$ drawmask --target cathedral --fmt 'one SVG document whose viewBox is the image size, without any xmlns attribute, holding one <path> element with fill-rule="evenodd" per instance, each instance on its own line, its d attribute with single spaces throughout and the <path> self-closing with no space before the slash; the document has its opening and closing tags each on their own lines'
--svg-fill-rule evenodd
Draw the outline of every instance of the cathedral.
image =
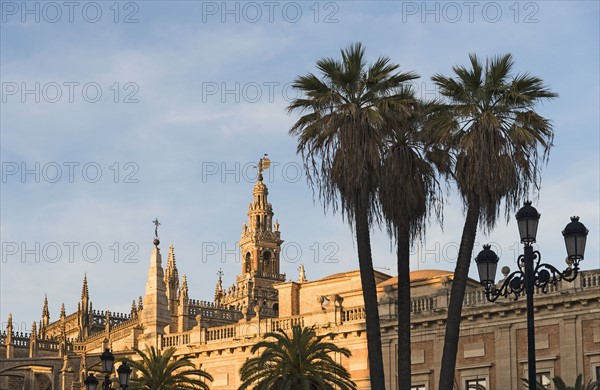
<svg viewBox="0 0 600 390">
<path fill-rule="evenodd" d="M 185 275 L 180 277 L 176 262 L 174 246 L 170 246 L 164 264 L 157 232 L 152 244 L 145 293 L 133 302 L 129 314 L 98 310 L 93 307 L 85 275 L 76 312 L 66 314 L 64 305 L 57 319 L 51 320 L 47 297 L 43 301 L 41 320 L 33 321 L 30 334 L 14 332 L 11 314 L 4 329 L 0 334 L 0 390 L 72 390 L 85 388 L 83 381 L 88 373 L 98 368 L 100 354 L 108 347 L 116 357 L 136 357 L 133 348 L 156 347 L 160 349 L 176 347 L 176 356 L 189 356 L 197 366 L 213 375 L 212 390 L 230 390 L 239 387 L 239 368 L 251 356 L 250 349 L 267 332 L 290 328 L 294 325 L 315 326 L 319 334 L 330 333 L 333 342 L 352 351 L 352 357 L 336 356 L 336 360 L 347 368 L 360 389 L 369 389 L 365 318 L 359 270 L 343 272 L 315 280 L 307 280 L 303 266 L 296 281 L 289 281 L 280 269 L 281 239 L 280 227 L 268 198 L 268 189 L 263 180 L 259 163 L 259 173 L 239 242 L 241 268 L 232 286 L 225 288 L 219 271 L 213 300 L 191 299 Z M 600 380 L 600 269 L 585 271 L 572 283 L 560 282 L 547 293 L 536 295 L 536 346 L 538 378 L 550 388 L 549 378 L 560 375 L 569 383 L 581 372 L 586 380 Z M 456 371 L 456 389 L 467 389 L 479 385 L 486 389 L 524 389 L 521 378 L 526 377 L 527 364 L 525 302 L 508 300 L 501 303 L 488 303 L 479 282 L 469 280 L 465 297 Z M 439 378 L 448 301 L 453 278 L 452 272 L 439 270 L 420 270 L 411 273 L 412 388 L 416 390 L 435 389 Z M 397 278 L 375 271 L 376 278 L 387 390 L 395 389 L 397 380 Z"/>
</svg>

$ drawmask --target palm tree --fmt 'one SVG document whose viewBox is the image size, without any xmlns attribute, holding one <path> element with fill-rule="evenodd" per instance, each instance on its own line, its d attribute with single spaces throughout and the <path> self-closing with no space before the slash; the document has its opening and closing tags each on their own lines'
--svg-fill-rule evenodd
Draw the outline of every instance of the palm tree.
<svg viewBox="0 0 600 390">
<path fill-rule="evenodd" d="M 138 361 L 134 361 L 129 359 L 122 359 L 134 369 L 135 377 L 131 378 L 129 389 L 134 390 L 174 390 L 193 389 L 208 390 L 210 386 L 205 382 L 214 380 L 211 375 L 195 366 L 187 357 L 174 358 L 174 354 L 176 349 L 172 347 L 162 352 L 157 350 L 153 347 L 147 347 L 145 352 L 134 347 L 134 351 L 142 358 Z"/>
<path fill-rule="evenodd" d="M 400 115 L 384 151 L 380 181 L 379 196 L 384 217 L 388 224 L 388 232 L 397 242 L 398 294 L 398 390 L 411 390 L 411 365 L 410 320 L 411 307 L 410 294 L 410 250 L 413 240 L 422 236 L 428 214 L 435 208 L 439 217 L 441 206 L 439 192 L 440 188 L 435 169 L 430 159 L 429 147 L 420 128 L 423 108 L 413 97 L 414 109 L 410 115 Z M 411 91 L 407 91 L 412 96 Z"/>
<path fill-rule="evenodd" d="M 391 112 L 400 112 L 406 104 L 397 96 L 397 91 L 405 82 L 417 78 L 416 74 L 397 72 L 399 65 L 392 64 L 388 57 L 381 57 L 367 67 L 364 48 L 359 42 L 341 51 L 342 61 L 324 57 L 315 64 L 322 74 L 321 78 L 311 73 L 294 79 L 293 87 L 303 93 L 303 97 L 294 99 L 287 108 L 289 112 L 298 111 L 305 114 L 290 128 L 290 134 L 298 137 L 297 151 L 302 155 L 309 184 L 313 189 L 318 188 L 319 197 L 325 208 L 331 207 L 335 213 L 339 206 L 355 231 L 365 310 L 367 342 L 371 387 L 381 389 L 385 387 L 377 296 L 370 244 L 370 225 L 378 219 L 376 196 L 380 166 L 383 135 L 388 128 L 386 117 Z"/>
<path fill-rule="evenodd" d="M 587 385 L 583 382 L 582 374 L 579 374 L 576 379 L 574 386 L 567 386 L 563 379 L 560 377 L 554 377 L 553 380 L 555 386 L 557 390 L 600 390 L 600 383 L 593 381 L 588 382 Z"/>
<path fill-rule="evenodd" d="M 470 57 L 471 69 L 461 66 L 452 67 L 456 78 L 435 74 L 432 79 L 448 102 L 437 106 L 427 122 L 428 133 L 432 140 L 451 146 L 455 153 L 452 177 L 456 183 L 466 210 L 466 216 L 452 286 L 447 320 L 439 388 L 450 389 L 453 385 L 459 335 L 462 306 L 477 228 L 480 223 L 487 232 L 494 228 L 503 202 L 507 218 L 531 192 L 539 190 L 540 164 L 547 161 L 553 138 L 553 129 L 549 121 L 533 110 L 536 104 L 558 96 L 543 85 L 543 80 L 527 73 L 512 76 L 513 59 L 510 54 L 487 59 L 485 67 L 473 53 Z"/>
<path fill-rule="evenodd" d="M 586 384 L 583 383 L 583 379 L 582 374 L 579 374 L 576 379 L 574 386 L 568 386 L 561 377 L 557 376 L 552 379 L 557 390 L 600 390 L 600 383 L 598 382 L 591 381 Z M 538 382 L 536 385 L 536 390 L 545 390 L 548 388 Z M 526 386 L 530 386 L 527 379 L 522 379 Z"/>
<path fill-rule="evenodd" d="M 317 336 L 313 327 L 305 328 L 296 325 L 291 328 L 291 338 L 283 329 L 265 334 L 264 339 L 253 346 L 251 351 L 253 354 L 260 350 L 259 356 L 251 358 L 244 363 L 240 370 L 242 383 L 238 390 L 251 388 L 258 390 L 294 390 L 298 389 L 313 390 L 352 390 L 356 389 L 355 383 L 351 381 L 349 372 L 330 355 L 337 354 L 347 357 L 351 355 L 349 349 L 337 347 L 334 343 L 323 341 L 332 334 Z"/>
</svg>

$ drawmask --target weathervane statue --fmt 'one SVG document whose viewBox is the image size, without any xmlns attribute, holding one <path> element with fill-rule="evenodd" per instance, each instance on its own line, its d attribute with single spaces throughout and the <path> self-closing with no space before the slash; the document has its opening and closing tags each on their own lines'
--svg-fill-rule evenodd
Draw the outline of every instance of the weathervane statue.
<svg viewBox="0 0 600 390">
<path fill-rule="evenodd" d="M 261 181 L 263 180 L 262 171 L 268 169 L 270 165 L 270 159 L 268 158 L 268 154 L 265 153 L 263 157 L 259 160 L 257 167 L 258 171 L 258 180 Z"/>
</svg>

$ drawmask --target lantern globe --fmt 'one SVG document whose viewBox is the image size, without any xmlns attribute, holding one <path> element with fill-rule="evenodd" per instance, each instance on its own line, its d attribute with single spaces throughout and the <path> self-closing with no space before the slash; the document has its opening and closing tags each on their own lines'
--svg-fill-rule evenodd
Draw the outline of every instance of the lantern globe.
<svg viewBox="0 0 600 390">
<path fill-rule="evenodd" d="M 98 381 L 94 374 L 92 373 L 93 374 L 88 374 L 88 375 L 84 381 L 85 386 L 86 390 L 96 390 L 99 382 Z"/>
<path fill-rule="evenodd" d="M 491 245 L 487 244 L 483 246 L 484 249 L 477 255 L 475 259 L 477 266 L 481 283 L 486 286 L 491 285 L 495 283 L 495 275 L 499 258 L 496 253 L 491 249 Z"/>
<path fill-rule="evenodd" d="M 588 230 L 583 223 L 579 222 L 579 216 L 573 216 L 570 223 L 568 223 L 563 231 L 562 231 L 568 256 L 568 259 L 575 260 L 577 261 L 583 259 L 584 255 Z"/>
<path fill-rule="evenodd" d="M 126 362 L 123 362 L 119 367 L 117 370 L 119 383 L 121 387 L 121 388 L 126 389 L 128 386 L 129 381 L 132 370 L 131 369 L 127 364 Z"/>
<path fill-rule="evenodd" d="M 113 370 L 114 363 L 115 359 L 113 354 L 112 354 L 108 348 L 107 347 L 103 353 L 102 353 L 101 357 L 102 367 L 102 371 L 106 373 L 112 372 Z"/>
<path fill-rule="evenodd" d="M 521 242 L 528 245 L 536 242 L 536 238 L 538 226 L 540 215 L 535 207 L 532 206 L 530 201 L 526 201 L 524 206 L 516 213 L 516 218 L 518 225 Z"/>
</svg>

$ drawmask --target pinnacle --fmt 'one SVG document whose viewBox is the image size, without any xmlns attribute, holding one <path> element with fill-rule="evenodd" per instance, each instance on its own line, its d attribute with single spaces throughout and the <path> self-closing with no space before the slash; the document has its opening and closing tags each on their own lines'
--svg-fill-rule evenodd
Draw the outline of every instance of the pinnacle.
<svg viewBox="0 0 600 390">
<path fill-rule="evenodd" d="M 87 276 L 85 272 L 84 274 L 83 285 L 82 289 L 81 298 L 83 301 L 84 297 L 87 298 L 89 297 L 89 293 L 87 281 Z"/>
</svg>

